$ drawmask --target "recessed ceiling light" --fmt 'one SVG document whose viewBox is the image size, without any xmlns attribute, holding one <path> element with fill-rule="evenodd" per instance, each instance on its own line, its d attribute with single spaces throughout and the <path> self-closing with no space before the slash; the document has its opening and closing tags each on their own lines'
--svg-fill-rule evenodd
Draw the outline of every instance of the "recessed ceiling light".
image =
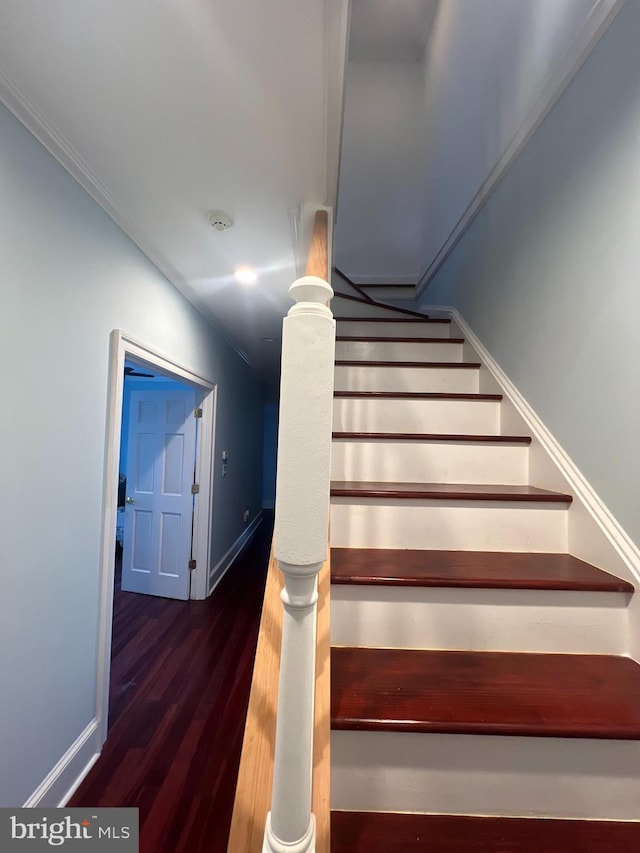
<svg viewBox="0 0 640 853">
<path fill-rule="evenodd" d="M 247 267 L 242 267 L 234 270 L 234 277 L 239 283 L 246 284 L 252 284 L 256 282 L 258 277 L 256 272 L 254 269 Z"/>
</svg>

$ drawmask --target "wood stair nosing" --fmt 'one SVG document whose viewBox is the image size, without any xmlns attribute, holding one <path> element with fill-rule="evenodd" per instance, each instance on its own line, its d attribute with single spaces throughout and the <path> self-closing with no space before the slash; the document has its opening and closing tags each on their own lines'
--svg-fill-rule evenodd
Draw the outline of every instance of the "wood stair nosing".
<svg viewBox="0 0 640 853">
<path fill-rule="evenodd" d="M 423 853 L 426 849 L 433 853 L 611 853 L 616 850 L 622 853 L 630 853 L 640 849 L 640 822 L 500 817 L 483 817 L 462 815 L 408 814 L 376 812 L 354 812 L 331 811 L 331 853 L 389 853 L 396 850 L 405 853 Z"/>
<path fill-rule="evenodd" d="M 335 481 L 331 483 L 330 494 L 335 497 L 378 498 L 415 500 L 420 499 L 466 501 L 486 501 L 571 504 L 573 496 L 529 486 L 507 485 L 448 484 L 444 483 L 410 483 L 351 481 Z"/>
<path fill-rule="evenodd" d="M 336 341 L 371 342 L 383 343 L 387 342 L 406 343 L 421 343 L 444 344 L 464 344 L 464 338 L 434 338 L 386 336 L 363 336 L 341 335 L 336 335 Z"/>
<path fill-rule="evenodd" d="M 446 651 L 333 647 L 331 651 L 331 725 L 334 730 L 376 731 L 505 736 L 640 740 L 640 665 L 629 658 L 603 655 Z"/>
<path fill-rule="evenodd" d="M 462 434 L 428 433 L 361 432 L 342 432 L 336 431 L 332 433 L 333 440 L 371 441 L 404 441 L 431 442 L 469 443 L 512 444 L 523 444 L 530 445 L 532 440 L 530 436 L 518 435 Z"/>
<path fill-rule="evenodd" d="M 555 553 L 496 552 L 357 548 L 331 548 L 331 580 L 332 584 L 431 587 L 573 591 L 619 593 L 632 594 L 635 590 L 631 583 L 606 572 L 569 554 Z"/>
<path fill-rule="evenodd" d="M 425 314 L 424 317 L 362 317 L 334 316 L 335 322 L 369 322 L 380 323 L 384 322 L 399 323 L 411 323 L 448 324 L 452 322 L 450 318 L 432 318 Z M 391 308 L 393 306 L 384 306 Z"/>
<path fill-rule="evenodd" d="M 422 361 L 397 361 L 340 359 L 336 359 L 335 366 L 372 367 L 378 367 L 398 369 L 399 368 L 419 368 L 428 369 L 477 370 L 481 368 L 481 363 L 477 362 L 444 362 Z"/>
<path fill-rule="evenodd" d="M 446 392 L 423 392 L 393 391 L 346 391 L 338 390 L 334 392 L 334 397 L 343 398 L 358 398 L 381 399 L 421 399 L 444 400 L 455 400 L 501 402 L 503 398 L 503 394 L 468 392 L 454 392 L 450 393 Z"/>
</svg>

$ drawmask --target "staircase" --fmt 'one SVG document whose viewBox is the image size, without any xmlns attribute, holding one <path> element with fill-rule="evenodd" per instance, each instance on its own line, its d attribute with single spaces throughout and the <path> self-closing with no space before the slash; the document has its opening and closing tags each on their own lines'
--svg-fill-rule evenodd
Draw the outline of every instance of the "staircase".
<svg viewBox="0 0 640 853">
<path fill-rule="evenodd" d="M 332 853 L 386 852 L 485 853 L 640 851 L 640 682 L 640 666 L 624 655 L 627 605 L 633 592 L 632 584 L 566 553 L 571 494 L 540 488 L 529 482 L 530 436 L 501 432 L 501 393 L 479 393 L 482 365 L 447 319 L 431 319 L 358 300 L 353 294 L 333 300 L 337 323 L 331 514 L 332 574 Z"/>
</svg>

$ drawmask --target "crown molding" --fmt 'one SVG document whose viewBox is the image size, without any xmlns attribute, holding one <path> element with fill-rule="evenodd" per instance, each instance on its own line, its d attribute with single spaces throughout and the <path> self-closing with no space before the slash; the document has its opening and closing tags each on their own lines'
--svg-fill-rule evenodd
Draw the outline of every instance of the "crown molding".
<svg viewBox="0 0 640 853">
<path fill-rule="evenodd" d="M 0 68 L 0 100 L 133 242 L 166 279 L 199 311 L 244 362 L 255 368 L 247 353 L 234 342 L 210 309 L 184 278 L 156 248 L 140 226 L 134 222 L 81 156 L 4 72 Z"/>
</svg>

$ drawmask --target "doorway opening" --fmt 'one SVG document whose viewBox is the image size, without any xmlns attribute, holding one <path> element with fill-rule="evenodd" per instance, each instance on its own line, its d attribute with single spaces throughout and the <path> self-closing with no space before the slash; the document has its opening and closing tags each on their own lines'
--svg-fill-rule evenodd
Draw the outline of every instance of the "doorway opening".
<svg viewBox="0 0 640 853">
<path fill-rule="evenodd" d="M 102 744 L 107 737 L 111 664 L 112 623 L 117 543 L 122 545 L 122 590 L 181 599 L 205 599 L 210 592 L 209 569 L 211 545 L 212 493 L 216 398 L 216 385 L 117 329 L 111 335 L 101 568 L 101 603 L 97 677 L 97 708 Z"/>
</svg>

